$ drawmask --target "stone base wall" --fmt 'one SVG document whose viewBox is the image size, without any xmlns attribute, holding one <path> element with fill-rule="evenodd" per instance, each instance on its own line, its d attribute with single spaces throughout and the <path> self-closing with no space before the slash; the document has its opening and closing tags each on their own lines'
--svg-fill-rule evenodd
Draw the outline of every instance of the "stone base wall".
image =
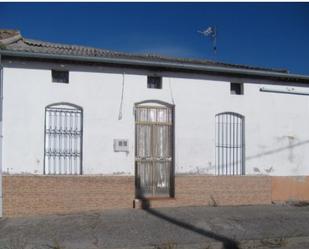
<svg viewBox="0 0 309 249">
<path fill-rule="evenodd" d="M 134 197 L 134 176 L 33 176 L 11 175 L 3 177 L 3 191 L 4 217 L 20 216 L 71 213 L 89 211 L 98 211 L 107 209 L 124 208 L 132 208 Z M 271 177 L 263 176 L 187 176 L 177 176 L 175 179 L 175 198 L 169 199 L 159 199 L 150 201 L 151 207 L 169 207 L 190 206 L 209 205 L 213 206 L 220 205 L 240 205 L 271 204 Z"/>
</svg>

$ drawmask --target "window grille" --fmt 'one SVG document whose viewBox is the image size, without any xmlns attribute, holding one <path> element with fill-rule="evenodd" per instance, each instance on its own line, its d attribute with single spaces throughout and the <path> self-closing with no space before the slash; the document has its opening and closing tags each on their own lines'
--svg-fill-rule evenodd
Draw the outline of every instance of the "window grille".
<svg viewBox="0 0 309 249">
<path fill-rule="evenodd" d="M 245 147 L 244 138 L 244 117 L 240 114 L 229 112 L 224 112 L 216 115 L 215 120 L 216 118 L 216 139 L 216 171 L 217 175 L 245 175 L 245 164 L 244 151 Z"/>
<path fill-rule="evenodd" d="M 46 107 L 45 112 L 45 135 L 44 168 L 44 174 L 82 174 L 82 135 L 83 115 L 81 108 L 70 104 L 57 104 Z"/>
</svg>

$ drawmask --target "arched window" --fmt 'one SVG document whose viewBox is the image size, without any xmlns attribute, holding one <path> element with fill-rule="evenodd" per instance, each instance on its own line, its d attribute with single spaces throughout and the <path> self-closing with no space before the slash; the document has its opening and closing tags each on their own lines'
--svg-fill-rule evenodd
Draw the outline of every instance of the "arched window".
<svg viewBox="0 0 309 249">
<path fill-rule="evenodd" d="M 45 130 L 44 165 L 44 174 L 82 174 L 82 141 L 83 119 L 83 113 L 82 108 L 76 105 L 67 103 L 55 103 L 57 104 L 48 105 L 45 109 Z"/>
<path fill-rule="evenodd" d="M 245 147 L 244 128 L 244 116 L 236 113 L 230 112 L 218 113 L 215 118 L 216 120 L 216 156 L 216 171 L 217 175 L 245 175 L 245 155 L 244 151 Z"/>
</svg>

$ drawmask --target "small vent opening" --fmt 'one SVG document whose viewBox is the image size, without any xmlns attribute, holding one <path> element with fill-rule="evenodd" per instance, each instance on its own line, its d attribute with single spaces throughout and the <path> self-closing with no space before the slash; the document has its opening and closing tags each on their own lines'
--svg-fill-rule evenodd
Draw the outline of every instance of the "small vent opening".
<svg viewBox="0 0 309 249">
<path fill-rule="evenodd" d="M 244 90 L 243 83 L 231 83 L 230 86 L 230 91 L 231 95 L 242 95 L 244 94 Z"/>
<path fill-rule="evenodd" d="M 162 89 L 162 77 L 156 76 L 148 76 L 147 82 L 147 86 L 148 88 L 157 89 Z"/>
<path fill-rule="evenodd" d="M 69 71 L 52 70 L 52 82 L 55 83 L 63 83 L 68 84 L 69 82 Z"/>
</svg>

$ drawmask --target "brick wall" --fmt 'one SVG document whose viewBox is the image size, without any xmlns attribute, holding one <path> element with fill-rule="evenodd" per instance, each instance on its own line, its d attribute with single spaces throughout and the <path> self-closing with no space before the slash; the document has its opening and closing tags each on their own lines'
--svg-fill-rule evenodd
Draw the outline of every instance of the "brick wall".
<svg viewBox="0 0 309 249">
<path fill-rule="evenodd" d="M 132 208 L 134 196 L 134 177 L 126 176 L 29 176 L 13 175 L 3 177 L 4 216 L 21 216 L 45 214 L 78 212 L 87 211 L 93 211 L 118 208 Z M 271 178 L 259 176 L 189 176 L 177 176 L 175 180 L 176 198 L 165 200 L 151 200 L 151 207 L 168 207 L 183 206 L 206 205 L 236 205 L 267 204 L 271 204 Z"/>
<path fill-rule="evenodd" d="M 271 178 L 266 176 L 177 176 L 175 182 L 175 199 L 170 201 L 158 200 L 152 200 L 150 203 L 151 207 L 158 207 L 187 206 L 210 205 L 243 205 L 266 204 L 271 204 Z"/>
<path fill-rule="evenodd" d="M 41 214 L 64 213 L 120 208 L 132 208 L 134 192 L 134 178 L 126 176 L 3 176 L 3 196 L 4 216 L 21 216 Z"/>
<path fill-rule="evenodd" d="M 275 176 L 277 177 L 272 177 L 272 200 L 275 202 L 298 201 L 309 201 L 309 176 Z"/>
</svg>

